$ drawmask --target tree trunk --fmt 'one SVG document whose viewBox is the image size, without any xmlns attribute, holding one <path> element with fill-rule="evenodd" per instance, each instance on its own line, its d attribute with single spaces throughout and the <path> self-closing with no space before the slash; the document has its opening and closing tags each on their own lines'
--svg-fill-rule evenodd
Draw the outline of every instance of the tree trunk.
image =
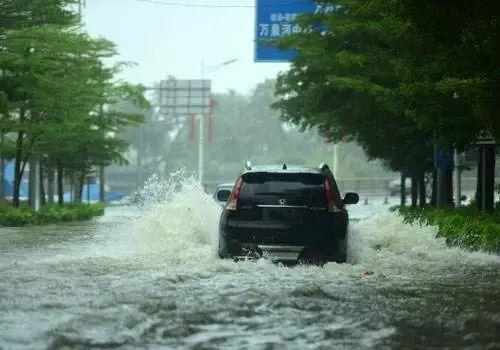
<svg viewBox="0 0 500 350">
<path fill-rule="evenodd" d="M 104 203 L 105 201 L 105 169 L 104 165 L 101 164 L 99 167 L 99 199 L 100 203 Z"/>
<path fill-rule="evenodd" d="M 483 173 L 484 167 L 483 162 L 483 158 L 481 154 L 481 151 L 479 149 L 479 155 L 477 171 L 477 177 L 476 192 L 475 197 L 476 205 L 479 210 L 481 209 L 482 197 L 483 180 Z"/>
<path fill-rule="evenodd" d="M 430 204 L 431 206 L 436 207 L 437 191 L 437 173 L 436 169 L 433 169 L 432 172 L 432 188 Z"/>
<path fill-rule="evenodd" d="M 54 169 L 52 166 L 48 166 L 47 171 L 47 178 L 48 186 L 47 184 L 48 198 L 48 202 L 49 204 L 53 204 L 54 202 L 54 179 L 55 175 L 54 173 Z"/>
<path fill-rule="evenodd" d="M 64 192 L 63 183 L 64 177 L 62 163 L 61 165 L 60 159 L 57 159 L 57 165 L 56 163 L 57 169 L 57 185 L 58 201 L 58 205 L 62 206 L 64 203 Z"/>
<path fill-rule="evenodd" d="M 73 203 L 75 202 L 75 176 L 73 172 L 74 171 L 70 171 L 69 175 L 70 189 L 70 202 Z"/>
<path fill-rule="evenodd" d="M 444 208 L 449 206 L 453 204 L 453 169 L 437 169 L 437 184 L 438 188 L 436 202 L 438 208 Z"/>
<path fill-rule="evenodd" d="M 400 195 L 401 201 L 400 205 L 403 207 L 406 206 L 406 177 L 404 173 L 402 171 L 401 176 Z"/>
<path fill-rule="evenodd" d="M 426 204 L 426 189 L 425 176 L 425 172 L 420 172 L 418 175 L 418 179 L 419 199 L 419 205 L 420 207 L 424 207 Z"/>
<path fill-rule="evenodd" d="M 46 203 L 46 195 L 44 183 L 44 167 L 42 161 L 40 161 L 39 171 L 39 175 L 40 193 L 40 201 L 41 205 L 45 205 Z"/>
<path fill-rule="evenodd" d="M 19 207 L 20 201 L 20 187 L 24 168 L 22 164 L 23 160 L 23 150 L 24 132 L 20 130 L 17 134 L 15 156 L 14 174 L 13 191 L 13 207 Z M 22 125 L 25 119 L 26 109 L 24 102 L 20 110 L 19 117 L 19 121 Z"/>
<path fill-rule="evenodd" d="M 414 170 L 411 174 L 411 207 L 413 208 L 417 207 L 418 199 L 418 179 L 417 175 L 415 171 Z"/>
<path fill-rule="evenodd" d="M 22 177 L 22 162 L 23 152 L 22 150 L 24 134 L 22 131 L 18 133 L 16 143 L 15 159 L 14 170 L 13 195 L 13 207 L 19 207 L 20 201 L 20 188 Z"/>
<path fill-rule="evenodd" d="M 75 176 L 75 203 L 80 204 L 82 203 L 82 197 L 84 184 L 85 174 L 82 172 L 77 172 Z"/>
<path fill-rule="evenodd" d="M 495 174 L 495 146 L 479 147 L 479 155 L 478 170 L 476 194 L 476 203 L 479 210 L 490 212 L 494 210 L 494 196 Z"/>
</svg>

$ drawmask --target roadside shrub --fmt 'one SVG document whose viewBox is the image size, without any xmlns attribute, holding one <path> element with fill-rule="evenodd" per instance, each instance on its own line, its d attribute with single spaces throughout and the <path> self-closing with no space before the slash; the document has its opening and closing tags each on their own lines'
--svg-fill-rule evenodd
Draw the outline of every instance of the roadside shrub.
<svg viewBox="0 0 500 350">
<path fill-rule="evenodd" d="M 434 225 L 438 226 L 438 235 L 445 238 L 449 244 L 456 245 L 473 250 L 482 250 L 496 253 L 500 253 L 500 212 L 496 212 L 489 214 L 477 211 L 473 206 L 457 209 L 437 209 L 429 207 L 419 208 L 397 207 L 393 208 L 403 217 L 404 223 L 423 225 Z"/>
<path fill-rule="evenodd" d="M 44 206 L 37 212 L 26 206 L 21 206 L 17 208 L 5 205 L 0 205 L 0 225 L 3 226 L 18 227 L 28 225 L 39 225 L 55 223 L 88 220 L 96 216 L 104 215 L 104 204 L 98 204 L 89 205 L 83 204 L 64 204 L 63 206 L 53 205 L 48 205 Z"/>
<path fill-rule="evenodd" d="M 3 205 L 0 211 L 0 225 L 7 226 L 17 227 L 18 226 L 23 226 L 31 222 L 35 222 L 35 213 L 28 208 L 29 207 L 21 206 L 18 208 L 14 208 L 9 206 Z"/>
</svg>

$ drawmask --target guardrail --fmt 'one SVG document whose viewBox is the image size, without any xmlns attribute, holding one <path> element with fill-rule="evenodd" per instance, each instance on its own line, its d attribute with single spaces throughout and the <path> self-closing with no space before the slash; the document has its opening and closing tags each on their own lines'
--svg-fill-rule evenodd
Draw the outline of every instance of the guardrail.
<svg viewBox="0 0 500 350">
<path fill-rule="evenodd" d="M 398 179 L 395 177 L 385 177 L 381 178 L 344 178 L 336 179 L 341 192 L 356 192 L 366 196 L 375 195 L 388 195 L 392 192 L 395 193 L 393 188 L 391 192 L 390 183 Z M 132 167 L 118 170 L 114 169 L 107 173 L 108 181 L 116 187 L 125 188 L 135 188 L 137 185 L 137 178 L 136 169 Z M 462 191 L 475 191 L 477 181 L 477 177 L 462 177 Z M 230 183 L 235 181 L 235 179 L 225 179 L 223 180 L 214 180 L 204 181 L 204 186 L 207 192 L 212 192 L 218 184 L 225 183 Z M 500 184 L 500 177 L 496 177 L 496 184 Z M 399 193 L 399 185 L 395 188 L 395 192 Z"/>
</svg>

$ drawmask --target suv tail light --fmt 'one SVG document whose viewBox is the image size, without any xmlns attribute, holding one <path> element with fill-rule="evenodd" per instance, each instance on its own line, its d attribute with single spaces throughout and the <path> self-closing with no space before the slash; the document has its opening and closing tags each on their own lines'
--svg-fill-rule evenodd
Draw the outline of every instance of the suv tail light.
<svg viewBox="0 0 500 350">
<path fill-rule="evenodd" d="M 236 183 L 230 198 L 226 207 L 227 210 L 236 211 L 237 209 L 237 204 L 243 182 L 242 178 L 239 178 Z"/>
<path fill-rule="evenodd" d="M 336 203 L 331 183 L 328 179 L 325 179 L 324 184 L 325 189 L 327 198 L 328 206 L 328 211 L 331 212 L 339 212 L 341 211 L 340 206 Z"/>
</svg>

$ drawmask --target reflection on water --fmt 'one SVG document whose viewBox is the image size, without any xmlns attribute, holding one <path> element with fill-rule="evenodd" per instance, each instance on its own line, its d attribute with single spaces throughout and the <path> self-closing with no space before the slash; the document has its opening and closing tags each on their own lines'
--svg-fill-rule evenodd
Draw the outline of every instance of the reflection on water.
<svg viewBox="0 0 500 350">
<path fill-rule="evenodd" d="M 110 208 L 105 216 L 92 222 L 17 229 L 0 229 L 0 348 L 102 348 L 129 347 L 264 348 L 281 347 L 303 349 L 312 348 L 429 347 L 467 347 L 496 348 L 500 347 L 499 257 L 447 247 L 442 239 L 435 239 L 435 228 L 406 226 L 397 217 L 388 213 L 372 214 L 388 207 L 376 202 L 352 209 L 352 216 L 368 217 L 353 224 L 350 231 L 349 252 L 350 264 L 327 264 L 324 268 L 309 266 L 286 268 L 266 261 L 233 263 L 215 258 L 219 207 L 192 182 L 187 182 L 180 191 L 172 191 L 168 199 L 140 208 Z"/>
</svg>

